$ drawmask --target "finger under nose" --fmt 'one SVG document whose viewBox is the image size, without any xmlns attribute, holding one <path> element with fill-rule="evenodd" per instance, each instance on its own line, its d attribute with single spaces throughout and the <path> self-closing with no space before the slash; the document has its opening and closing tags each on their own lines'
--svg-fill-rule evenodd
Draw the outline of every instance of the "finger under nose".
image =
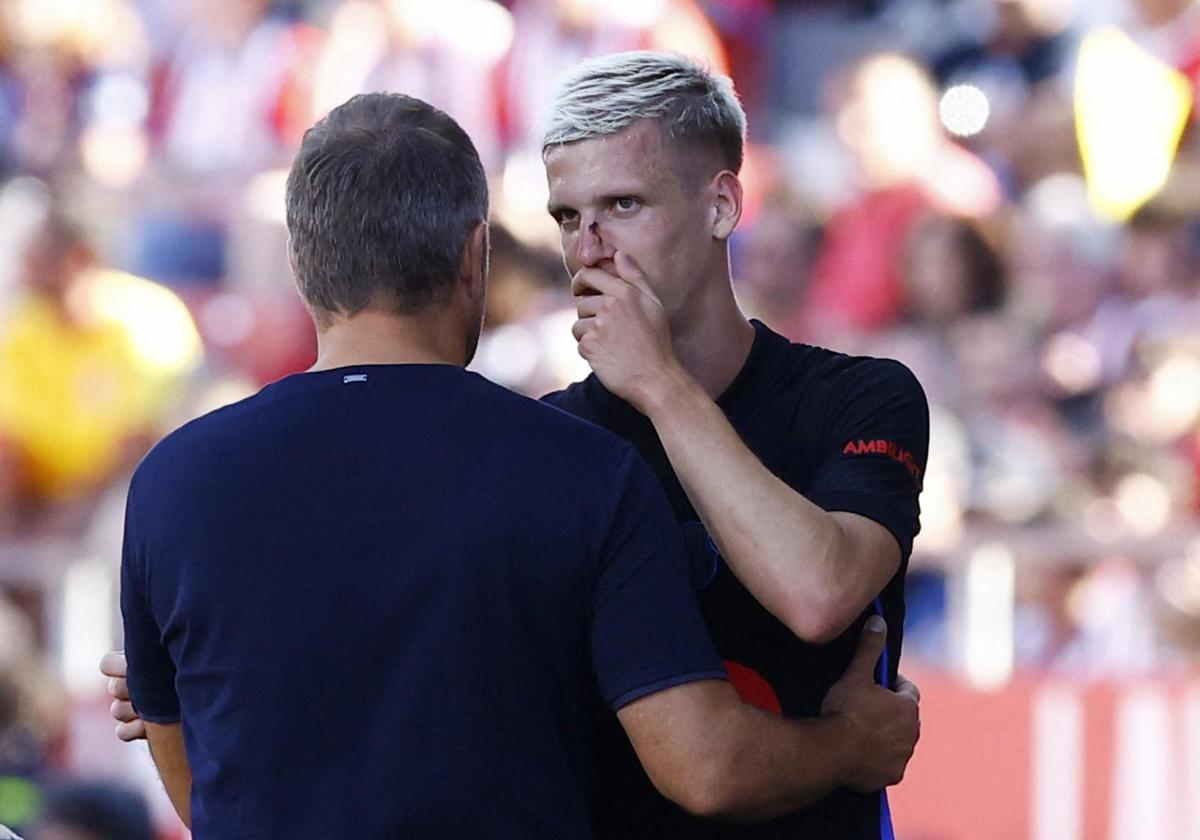
<svg viewBox="0 0 1200 840">
<path fill-rule="evenodd" d="M 578 271 L 572 279 L 571 291 L 574 296 L 579 297 L 601 294 L 616 294 L 628 286 L 624 281 L 600 269 L 590 268 L 585 268 Z"/>
</svg>

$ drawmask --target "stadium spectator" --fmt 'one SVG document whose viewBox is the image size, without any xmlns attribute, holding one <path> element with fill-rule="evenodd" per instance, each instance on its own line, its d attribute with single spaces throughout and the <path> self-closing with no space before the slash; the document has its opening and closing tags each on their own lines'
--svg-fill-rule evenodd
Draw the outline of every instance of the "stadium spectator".
<svg viewBox="0 0 1200 840">
<path fill-rule="evenodd" d="M 507 12 L 491 3 L 478 0 L 459 6 L 456 19 L 420 0 L 375 0 L 345 3 L 335 8 L 315 72 L 313 116 L 318 117 L 353 94 L 383 90 L 404 91 L 454 115 L 476 144 L 489 172 L 501 164 L 504 139 L 500 124 L 502 95 L 501 66 L 509 51 L 513 35 Z"/>
<path fill-rule="evenodd" d="M 135 271 L 152 279 L 177 285 L 219 286 L 228 272 L 228 226 L 248 180 L 266 167 L 282 165 L 306 115 L 299 68 L 310 56 L 303 29 L 272 10 L 270 0 L 185 0 L 175 10 L 178 36 L 152 65 L 145 125 L 151 150 L 150 165 L 137 186 L 142 205 L 132 244 Z"/>
<path fill-rule="evenodd" d="M 868 57 L 846 69 L 835 100 L 834 121 L 840 139 L 853 157 L 859 186 L 849 202 L 838 209 L 828 223 L 816 265 L 805 318 L 793 330 L 793 334 L 837 337 L 878 330 L 894 322 L 900 313 L 901 295 L 897 271 L 901 252 L 914 225 L 930 210 L 968 214 L 992 210 L 1000 194 L 993 174 L 975 156 L 946 139 L 938 120 L 936 91 L 926 70 L 911 59 L 897 54 L 880 53 Z"/>
<path fill-rule="evenodd" d="M 0 433 L 10 486 L 4 493 L 15 500 L 16 526 L 27 531 L 78 533 L 98 492 L 146 448 L 153 418 L 151 386 L 127 326 L 97 307 L 94 296 L 96 257 L 84 234 L 60 213 L 52 213 L 27 247 L 24 264 L 25 292 L 0 323 Z"/>
</svg>

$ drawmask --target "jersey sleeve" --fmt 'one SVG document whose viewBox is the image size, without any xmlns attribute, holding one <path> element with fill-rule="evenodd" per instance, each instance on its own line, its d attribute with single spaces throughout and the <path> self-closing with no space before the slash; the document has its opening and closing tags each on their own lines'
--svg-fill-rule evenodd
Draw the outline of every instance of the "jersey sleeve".
<svg viewBox="0 0 1200 840">
<path fill-rule="evenodd" d="M 929 411 L 925 395 L 918 381 L 904 365 L 890 360 L 871 360 L 846 371 L 836 383 L 836 391 L 830 400 L 831 410 L 827 448 L 806 496 L 824 510 L 856 513 L 881 524 L 891 532 L 899 544 L 904 557 L 910 555 L 913 539 L 919 531 L 919 496 L 928 454 L 929 436 Z"/>
<path fill-rule="evenodd" d="M 631 449 L 621 463 L 614 490 L 616 503 L 609 530 L 603 542 L 594 586 L 591 637 L 593 663 L 602 698 L 614 711 L 645 695 L 701 679 L 726 679 L 726 671 L 709 638 L 690 584 L 682 535 L 672 515 L 665 496 L 646 463 Z"/>
<path fill-rule="evenodd" d="M 136 525 L 139 511 L 136 493 L 132 486 L 127 501 L 121 565 L 121 591 L 120 598 L 124 629 L 124 648 L 128 666 L 128 686 L 133 706 L 141 718 L 152 723 L 174 723 L 180 721 L 180 707 L 175 685 L 175 667 L 150 606 L 148 566 L 143 537 Z"/>
</svg>

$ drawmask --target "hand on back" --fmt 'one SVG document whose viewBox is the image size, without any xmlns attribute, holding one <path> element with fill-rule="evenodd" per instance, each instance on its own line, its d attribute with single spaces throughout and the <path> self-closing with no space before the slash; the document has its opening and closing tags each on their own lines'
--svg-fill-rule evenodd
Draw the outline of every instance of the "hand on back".
<svg viewBox="0 0 1200 840">
<path fill-rule="evenodd" d="M 123 651 L 111 651 L 103 656 L 100 662 L 100 671 L 108 677 L 107 690 L 113 700 L 110 706 L 110 714 L 118 722 L 115 731 L 118 738 L 123 741 L 130 742 L 147 738 L 145 724 L 136 713 L 130 700 L 126 678 L 127 670 L 127 662 Z"/>
</svg>

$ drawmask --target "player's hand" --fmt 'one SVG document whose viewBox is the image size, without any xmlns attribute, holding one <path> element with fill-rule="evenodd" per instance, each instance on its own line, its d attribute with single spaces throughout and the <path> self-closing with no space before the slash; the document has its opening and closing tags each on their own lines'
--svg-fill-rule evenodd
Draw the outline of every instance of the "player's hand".
<svg viewBox="0 0 1200 840">
<path fill-rule="evenodd" d="M 830 688 L 823 703 L 822 714 L 838 716 L 848 722 L 853 741 L 845 786 L 860 792 L 870 792 L 901 781 L 919 737 L 919 693 L 913 683 L 902 678 L 895 693 L 878 685 L 874 682 L 874 670 L 886 642 L 886 626 L 881 617 L 869 618 L 857 652 L 843 677 Z"/>
<path fill-rule="evenodd" d="M 118 723 L 115 729 L 117 737 L 123 741 L 130 742 L 146 738 L 145 724 L 136 713 L 130 700 L 126 678 L 127 670 L 127 661 L 123 651 L 111 651 L 103 656 L 100 662 L 100 671 L 108 677 L 107 690 L 113 701 L 110 707 L 110 714 Z"/>
<path fill-rule="evenodd" d="M 666 317 L 661 303 L 647 282 L 642 272 L 628 255 L 619 251 L 614 254 L 616 276 L 599 268 L 582 268 L 572 279 L 572 292 L 576 299 L 578 319 L 572 329 L 580 354 L 590 365 L 604 386 L 646 414 L 649 402 L 683 372 L 674 354 Z"/>
</svg>

